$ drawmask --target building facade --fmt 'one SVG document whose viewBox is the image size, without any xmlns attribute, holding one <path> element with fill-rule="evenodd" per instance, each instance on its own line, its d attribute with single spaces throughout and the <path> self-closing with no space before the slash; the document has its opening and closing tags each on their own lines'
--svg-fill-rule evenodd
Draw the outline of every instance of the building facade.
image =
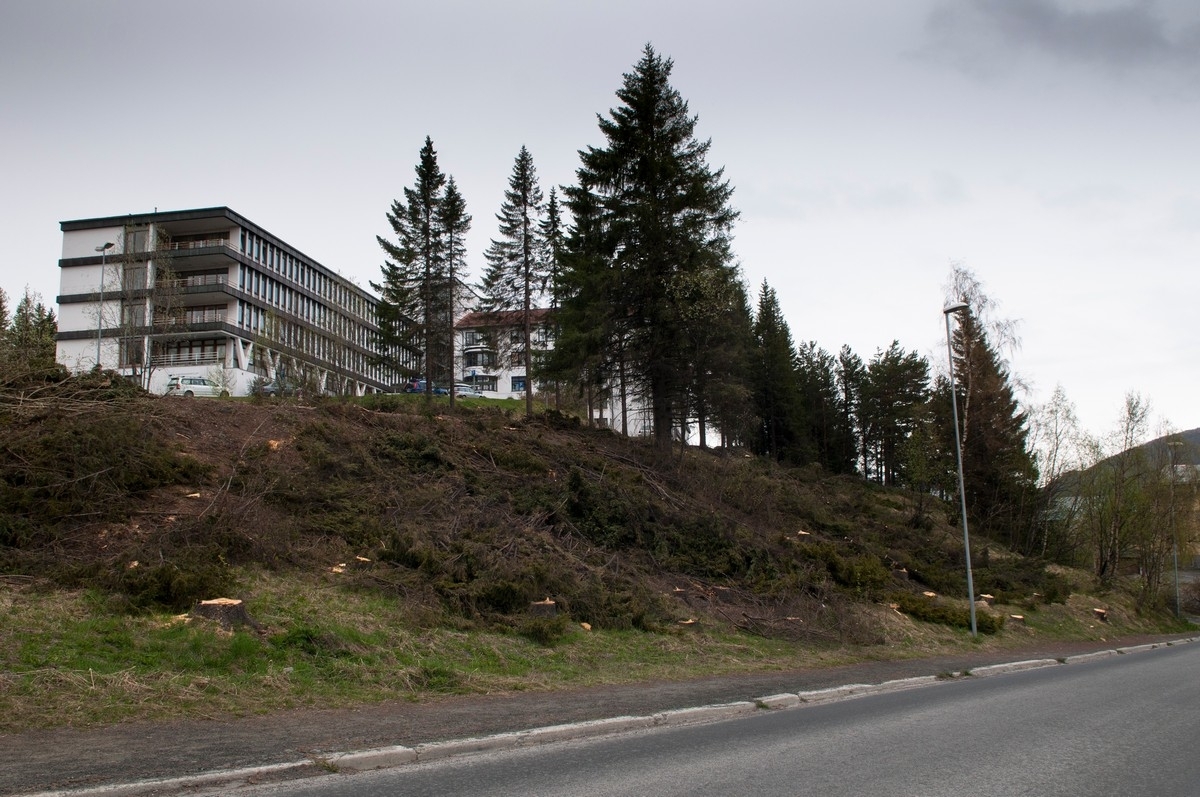
<svg viewBox="0 0 1200 797">
<path fill-rule="evenodd" d="M 525 368 L 523 315 L 521 311 L 483 312 L 464 313 L 457 322 L 456 361 L 459 365 L 460 381 L 477 387 L 488 397 L 523 399 L 528 375 Z M 581 409 L 593 425 L 622 432 L 632 436 L 646 436 L 652 433 L 652 420 L 648 405 L 632 384 L 623 388 L 618 377 L 583 392 Z M 533 359 L 535 363 L 554 348 L 553 309 L 535 308 L 531 312 Z M 544 403 L 551 405 L 555 389 L 552 385 L 534 384 L 535 391 Z M 565 388 L 578 394 L 578 385 Z"/>
<path fill-rule="evenodd" d="M 464 314 L 455 324 L 458 351 L 455 359 L 461 366 L 460 380 L 498 398 L 524 398 L 527 377 L 524 352 L 523 315 L 520 311 L 488 312 L 475 311 Z M 551 310 L 534 308 L 531 312 L 532 337 L 535 360 L 554 347 L 550 322 Z"/>
<path fill-rule="evenodd" d="M 151 392 L 162 392 L 170 376 L 206 376 L 228 388 L 232 395 L 245 395 L 257 380 L 284 380 L 327 394 L 357 395 L 391 390 L 402 378 L 375 357 L 377 298 L 226 207 L 64 221 L 60 281 L 57 359 L 76 373 L 100 366 L 133 378 Z M 399 350 L 393 360 L 416 367 L 418 353 Z"/>
</svg>

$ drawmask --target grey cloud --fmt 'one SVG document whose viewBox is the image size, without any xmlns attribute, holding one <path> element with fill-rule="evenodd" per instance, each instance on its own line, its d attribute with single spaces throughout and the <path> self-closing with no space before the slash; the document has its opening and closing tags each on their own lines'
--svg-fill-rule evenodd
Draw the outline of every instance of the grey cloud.
<svg viewBox="0 0 1200 797">
<path fill-rule="evenodd" d="M 1062 0 L 957 0 L 939 3 L 929 15 L 926 27 L 931 40 L 925 54 L 947 59 L 964 70 L 987 76 L 1004 70 L 1021 53 L 1030 52 L 1051 57 L 1064 62 L 1097 65 L 1121 71 L 1143 67 L 1200 65 L 1200 27 L 1194 24 L 1186 27 L 1172 26 L 1158 12 L 1154 0 L 1142 0 L 1104 8 L 1072 9 Z"/>
</svg>

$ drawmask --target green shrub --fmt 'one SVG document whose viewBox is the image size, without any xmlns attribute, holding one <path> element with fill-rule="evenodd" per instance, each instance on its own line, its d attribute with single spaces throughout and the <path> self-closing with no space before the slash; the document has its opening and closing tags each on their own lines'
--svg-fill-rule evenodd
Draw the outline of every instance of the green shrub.
<svg viewBox="0 0 1200 797">
<path fill-rule="evenodd" d="M 966 629 L 970 629 L 970 618 L 969 607 L 961 607 L 923 596 L 909 593 L 898 593 L 892 596 L 892 601 L 897 604 L 900 611 L 918 620 Z M 1004 627 L 1004 617 L 986 613 L 977 613 L 976 625 L 979 632 L 987 634 L 995 634 Z"/>
<path fill-rule="evenodd" d="M 177 552 L 170 560 L 158 562 L 140 562 L 121 565 L 117 571 L 110 570 L 98 574 L 95 580 L 111 591 L 126 598 L 133 609 L 148 609 L 162 607 L 178 611 L 185 611 L 199 601 L 222 596 L 230 585 L 229 571 L 222 561 L 220 552 L 207 545 Z"/>
<path fill-rule="evenodd" d="M 494 611 L 504 614 L 510 614 L 519 610 L 529 602 L 526 591 L 510 581 L 501 580 L 485 585 L 478 595 L 478 599 L 481 609 Z"/>
<path fill-rule="evenodd" d="M 353 654 L 353 647 L 334 632 L 321 630 L 311 626 L 301 625 L 270 637 L 269 641 L 272 646 L 281 650 L 295 650 L 312 657 L 345 657 Z"/>
<path fill-rule="evenodd" d="M 800 550 L 803 556 L 822 562 L 830 575 L 836 583 L 860 593 L 872 592 L 885 586 L 891 580 L 891 572 L 877 556 L 867 553 L 841 552 L 835 544 L 827 542 L 805 544 Z"/>
<path fill-rule="evenodd" d="M 637 542 L 640 522 L 632 502 L 615 490 L 610 483 L 590 484 L 579 469 L 572 466 L 568 474 L 568 493 L 566 509 L 576 528 L 586 537 L 596 544 L 606 548 L 618 549 L 628 547 Z"/>
<path fill-rule="evenodd" d="M 551 646 L 564 637 L 569 625 L 569 618 L 564 614 L 559 614 L 553 617 L 527 617 L 520 622 L 517 628 L 517 633 L 521 636 L 543 646 Z"/>
</svg>

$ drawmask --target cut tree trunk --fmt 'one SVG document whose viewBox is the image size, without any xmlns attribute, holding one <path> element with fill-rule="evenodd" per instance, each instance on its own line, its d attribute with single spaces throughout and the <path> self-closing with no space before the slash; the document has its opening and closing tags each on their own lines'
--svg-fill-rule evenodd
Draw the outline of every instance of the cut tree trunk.
<svg viewBox="0 0 1200 797">
<path fill-rule="evenodd" d="M 219 598 L 200 602 L 190 611 L 190 616 L 214 620 L 227 630 L 248 626 L 257 631 L 261 630 L 259 624 L 250 617 L 242 600 L 225 598 Z"/>
</svg>

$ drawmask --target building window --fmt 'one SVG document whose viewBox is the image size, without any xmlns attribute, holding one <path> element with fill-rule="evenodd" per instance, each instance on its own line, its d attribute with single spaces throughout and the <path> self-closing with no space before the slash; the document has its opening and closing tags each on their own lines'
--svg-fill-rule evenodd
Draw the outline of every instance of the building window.
<svg viewBox="0 0 1200 797">
<path fill-rule="evenodd" d="M 144 305 L 138 304 L 122 304 L 122 326 L 127 330 L 135 330 L 145 326 L 145 322 L 146 314 Z"/>
<path fill-rule="evenodd" d="M 492 353 L 485 351 L 477 351 L 475 352 L 467 352 L 463 355 L 464 363 L 464 367 L 471 368 L 488 368 L 492 367 L 494 360 Z"/>
<path fill-rule="evenodd" d="M 124 253 L 144 252 L 148 250 L 149 229 L 145 228 L 126 228 L 124 235 Z"/>
<path fill-rule="evenodd" d="M 122 367 L 136 367 L 142 365 L 144 361 L 144 340 L 140 338 L 122 338 L 120 341 L 119 353 L 120 361 Z"/>
<path fill-rule="evenodd" d="M 511 392 L 524 392 L 526 388 L 526 376 L 514 376 L 511 380 Z"/>
<path fill-rule="evenodd" d="M 132 291 L 146 288 L 147 272 L 147 264 L 143 262 L 124 264 L 122 276 L 122 289 L 126 291 Z"/>
</svg>

